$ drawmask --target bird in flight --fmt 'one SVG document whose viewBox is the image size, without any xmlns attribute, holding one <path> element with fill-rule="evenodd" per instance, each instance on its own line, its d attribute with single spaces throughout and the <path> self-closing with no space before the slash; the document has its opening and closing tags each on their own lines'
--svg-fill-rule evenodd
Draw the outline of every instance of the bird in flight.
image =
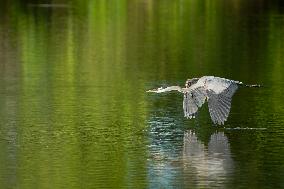
<svg viewBox="0 0 284 189">
<path fill-rule="evenodd" d="M 232 97 L 236 91 L 240 86 L 249 87 L 260 87 L 260 85 L 248 85 L 241 82 L 213 76 L 204 76 L 200 78 L 196 78 L 188 79 L 185 84 L 185 87 L 183 88 L 179 86 L 162 87 L 155 89 L 149 90 L 146 92 L 160 93 L 172 91 L 176 91 L 180 92 L 184 94 L 183 104 L 184 116 L 189 119 L 194 118 L 197 114 L 199 108 L 208 100 L 208 104 L 210 116 L 214 124 L 224 125 L 225 120 L 226 122 L 229 115 L 231 105 Z"/>
</svg>

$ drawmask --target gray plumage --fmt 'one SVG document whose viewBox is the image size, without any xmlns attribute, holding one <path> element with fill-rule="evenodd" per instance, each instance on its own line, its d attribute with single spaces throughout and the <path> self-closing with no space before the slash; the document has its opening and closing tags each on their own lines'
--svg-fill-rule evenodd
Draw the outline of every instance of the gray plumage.
<svg viewBox="0 0 284 189">
<path fill-rule="evenodd" d="M 238 88 L 239 86 L 254 87 L 261 87 L 258 85 L 246 85 L 241 82 L 213 76 L 204 76 L 200 78 L 187 79 L 184 89 L 178 86 L 173 86 L 164 88 L 160 88 L 147 91 L 148 92 L 160 93 L 163 92 L 173 91 L 175 90 L 183 93 L 184 95 L 183 104 L 184 116 L 190 119 L 195 117 L 197 113 L 199 108 L 204 104 L 207 99 L 208 104 L 210 116 L 214 124 L 219 124 L 219 125 L 223 124 L 228 118 L 231 106 L 232 97 Z"/>
</svg>

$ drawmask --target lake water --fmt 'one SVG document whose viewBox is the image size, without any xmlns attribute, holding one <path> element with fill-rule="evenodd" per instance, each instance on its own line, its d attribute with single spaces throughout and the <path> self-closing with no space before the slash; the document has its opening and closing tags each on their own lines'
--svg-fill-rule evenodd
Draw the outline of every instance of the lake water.
<svg viewBox="0 0 284 189">
<path fill-rule="evenodd" d="M 284 7 L 283 2 L 258 0 L 248 1 L 164 0 L 78 1 L 54 1 L 52 6 L 45 4 L 36 4 L 37 1 L 1 1 L 0 8 L 0 188 L 154 188 L 284 188 Z M 188 121 L 183 115 L 181 94 L 174 93 L 155 95 L 144 91 L 160 86 L 175 85 L 183 85 L 187 78 L 199 77 L 204 75 L 213 75 L 241 81 L 250 84 L 262 84 L 263 88 L 242 88 L 234 95 L 230 117 L 223 127 L 212 125 L 206 104 L 201 110 L 198 117 Z"/>
</svg>

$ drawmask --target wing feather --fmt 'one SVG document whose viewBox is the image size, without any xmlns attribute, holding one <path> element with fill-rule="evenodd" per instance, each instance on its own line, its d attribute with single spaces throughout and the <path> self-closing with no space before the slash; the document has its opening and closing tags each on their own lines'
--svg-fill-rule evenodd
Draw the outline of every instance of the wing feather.
<svg viewBox="0 0 284 189">
<path fill-rule="evenodd" d="M 227 111 L 229 110 L 224 107 L 220 107 L 220 111 L 222 116 L 225 117 L 227 116 L 229 112 Z M 225 119 L 225 121 L 226 121 L 226 120 Z"/>
<path fill-rule="evenodd" d="M 205 90 L 204 87 L 198 87 L 200 88 L 195 88 L 195 89 L 188 92 L 184 93 L 183 107 L 184 111 L 184 116 L 187 118 L 194 118 L 197 113 L 199 107 L 201 107 L 204 103 L 206 99 L 207 95 Z"/>
<path fill-rule="evenodd" d="M 230 112 L 231 104 L 232 97 L 238 88 L 238 82 L 236 81 L 226 79 L 212 76 L 205 76 L 200 78 L 197 82 L 189 87 L 187 92 L 184 93 L 183 110 L 184 108 L 184 116 L 188 118 L 194 118 L 197 113 L 198 109 L 203 105 L 206 99 L 208 100 L 209 113 L 214 124 L 224 124 L 228 117 Z"/>
<path fill-rule="evenodd" d="M 222 124 L 226 121 L 229 115 L 231 104 L 232 97 L 238 88 L 238 86 L 236 83 L 232 82 L 231 82 L 229 86 L 224 90 L 217 93 L 216 92 L 212 90 L 208 90 L 207 92 L 208 98 L 208 105 L 211 118 L 213 122 L 213 123 Z"/>
<path fill-rule="evenodd" d="M 198 111 L 198 107 L 195 103 L 191 95 L 191 93 L 188 93 L 188 92 L 184 94 L 183 105 L 184 115 L 186 118 L 190 118 L 190 119 L 194 117 L 195 117 L 196 112 Z"/>
<path fill-rule="evenodd" d="M 198 107 L 201 107 L 204 103 L 207 96 L 204 87 L 200 87 L 198 88 L 197 88 L 191 92 L 192 96 L 194 100 L 194 101 Z"/>
<path fill-rule="evenodd" d="M 213 116 L 215 119 L 214 121 L 213 119 L 213 122 L 219 124 L 221 122 L 222 116 L 220 114 L 219 110 L 217 108 L 213 108 L 211 112 L 212 112 Z M 211 101 L 212 103 L 210 104 L 214 107 L 217 107 L 218 106 L 217 101 Z"/>
</svg>

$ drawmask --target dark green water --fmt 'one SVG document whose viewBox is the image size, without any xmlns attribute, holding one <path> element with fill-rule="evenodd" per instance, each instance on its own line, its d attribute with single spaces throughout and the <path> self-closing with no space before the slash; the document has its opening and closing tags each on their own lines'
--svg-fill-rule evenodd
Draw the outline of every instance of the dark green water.
<svg viewBox="0 0 284 189">
<path fill-rule="evenodd" d="M 66 1 L 53 1 L 61 5 L 52 7 L 34 5 L 32 1 L 1 1 L 0 6 L 0 188 L 154 188 L 284 188 L 284 13 L 283 2 L 257 0 L 251 1 L 166 0 L 70 1 L 65 5 Z M 259 83 L 265 87 L 257 89 L 245 88 L 238 91 L 233 99 L 230 117 L 223 127 L 212 126 L 206 105 L 202 108 L 199 117 L 194 120 L 187 120 L 183 117 L 182 102 L 182 95 L 173 93 L 169 94 L 156 95 L 145 93 L 146 90 L 162 85 L 183 85 L 186 79 L 205 75 L 213 75 L 242 81 L 246 83 Z"/>
</svg>

